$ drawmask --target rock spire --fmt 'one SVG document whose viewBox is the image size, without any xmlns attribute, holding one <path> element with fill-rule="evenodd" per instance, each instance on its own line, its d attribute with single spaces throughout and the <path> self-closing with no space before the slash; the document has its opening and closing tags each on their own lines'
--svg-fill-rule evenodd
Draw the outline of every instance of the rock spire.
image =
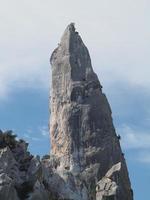
<svg viewBox="0 0 150 200">
<path fill-rule="evenodd" d="M 59 164 L 57 165 L 56 169 L 60 176 L 68 180 L 67 173 L 72 175 L 77 183 L 78 181 L 81 194 L 81 199 L 86 199 L 90 200 L 100 198 L 96 191 L 97 184 L 100 182 L 102 185 L 102 180 L 107 180 L 104 178 L 109 169 L 110 169 L 118 163 L 120 163 L 120 168 L 119 172 L 113 174 L 112 182 L 116 184 L 117 187 L 114 194 L 110 195 L 110 199 L 119 200 L 133 200 L 131 187 L 125 160 L 121 149 L 119 140 L 117 136 L 113 125 L 110 106 L 105 95 L 102 91 L 102 87 L 97 76 L 93 70 L 89 53 L 81 38 L 75 28 L 72 22 L 66 29 L 57 48 L 53 52 L 50 60 L 52 67 L 52 80 L 51 107 L 51 119 L 50 123 L 51 145 L 52 148 L 51 153 L 56 156 Z M 105 191 L 101 194 L 98 189 L 98 193 L 102 196 L 101 199 L 108 199 Z M 85 186 L 86 190 L 82 191 L 81 186 Z M 76 178 L 80 176 L 80 181 Z"/>
<path fill-rule="evenodd" d="M 51 122 L 50 127 L 52 151 L 50 155 L 45 155 L 41 160 L 39 156 L 32 156 L 28 150 L 28 143 L 21 139 L 19 141 L 13 131 L 0 131 L 0 200 L 62 200 L 66 199 L 71 200 L 133 200 L 133 196 L 125 160 L 120 146 L 119 139 L 116 134 L 112 120 L 110 107 L 106 98 L 102 91 L 102 87 L 97 77 L 92 68 L 89 53 L 80 36 L 75 30 L 74 24 L 70 24 L 65 31 L 58 48 L 54 51 L 51 57 L 52 71 L 52 83 L 51 108 Z"/>
</svg>

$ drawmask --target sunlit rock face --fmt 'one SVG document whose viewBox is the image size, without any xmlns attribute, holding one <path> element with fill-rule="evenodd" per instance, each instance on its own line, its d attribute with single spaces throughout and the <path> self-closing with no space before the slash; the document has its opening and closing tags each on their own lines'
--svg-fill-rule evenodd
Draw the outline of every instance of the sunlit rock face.
<svg viewBox="0 0 150 200">
<path fill-rule="evenodd" d="M 66 180 L 68 179 L 67 173 L 72 175 L 79 184 L 80 192 L 82 193 L 81 187 L 85 187 L 83 196 L 86 196 L 89 200 L 96 199 L 96 190 L 95 190 L 97 182 L 102 179 L 110 168 L 117 163 L 121 162 L 121 169 L 118 174 L 113 176 L 113 180 L 118 185 L 115 196 L 115 200 L 132 200 L 133 198 L 125 160 L 120 147 L 119 139 L 116 134 L 113 124 L 111 114 L 111 109 L 106 97 L 102 91 L 102 87 L 97 76 L 93 70 L 89 53 L 81 38 L 75 28 L 72 22 L 66 29 L 57 48 L 53 52 L 50 60 L 52 67 L 52 81 L 51 104 L 50 103 L 51 111 L 50 131 L 51 139 L 52 155 L 55 155 L 59 163 L 56 168 L 57 172 Z M 80 181 L 77 181 L 79 177 L 80 175 Z"/>
</svg>

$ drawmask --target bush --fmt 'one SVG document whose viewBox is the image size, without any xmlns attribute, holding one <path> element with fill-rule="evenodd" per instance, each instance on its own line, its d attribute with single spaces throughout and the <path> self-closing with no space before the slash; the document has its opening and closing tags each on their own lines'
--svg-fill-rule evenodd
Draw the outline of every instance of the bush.
<svg viewBox="0 0 150 200">
<path fill-rule="evenodd" d="M 18 142 L 16 139 L 17 135 L 13 134 L 13 131 L 9 130 L 4 132 L 0 131 L 0 148 L 4 148 L 8 146 L 11 150 L 12 149 L 15 148 Z"/>
</svg>

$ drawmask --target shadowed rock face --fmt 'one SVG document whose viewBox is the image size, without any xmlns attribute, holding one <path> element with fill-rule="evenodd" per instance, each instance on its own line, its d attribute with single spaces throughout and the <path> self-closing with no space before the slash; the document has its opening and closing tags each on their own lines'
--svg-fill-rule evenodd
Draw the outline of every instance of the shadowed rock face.
<svg viewBox="0 0 150 200">
<path fill-rule="evenodd" d="M 117 176 L 113 175 L 113 181 L 115 181 L 118 186 L 115 197 L 115 200 L 133 200 L 132 193 L 126 165 L 120 146 L 119 140 L 115 132 L 112 120 L 110 107 L 105 95 L 103 94 L 101 85 L 97 77 L 92 68 L 91 61 L 88 50 L 79 35 L 75 30 L 74 24 L 72 22 L 66 29 L 62 37 L 59 46 L 54 51 L 50 59 L 52 67 L 52 82 L 51 105 L 51 117 L 50 128 L 52 152 L 55 155 L 59 162 L 56 169 L 59 174 L 67 179 L 65 174 L 70 172 L 77 181 L 76 177 L 80 176 L 80 189 L 81 187 L 81 181 L 86 186 L 89 200 L 96 199 L 96 190 L 95 190 L 97 182 L 102 179 L 110 168 L 117 163 L 121 162 L 121 169 Z"/>
</svg>

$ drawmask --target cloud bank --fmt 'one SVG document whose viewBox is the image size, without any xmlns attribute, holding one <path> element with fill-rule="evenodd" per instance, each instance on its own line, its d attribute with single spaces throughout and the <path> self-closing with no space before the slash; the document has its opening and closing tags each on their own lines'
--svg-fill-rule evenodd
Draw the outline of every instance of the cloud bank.
<svg viewBox="0 0 150 200">
<path fill-rule="evenodd" d="M 143 132 L 137 129 L 138 130 L 131 128 L 131 127 L 127 125 L 124 125 L 120 128 L 118 128 L 118 133 L 120 133 L 122 137 L 122 140 L 121 140 L 123 148 L 126 149 L 149 149 L 150 151 L 150 132 L 148 131 Z"/>
<path fill-rule="evenodd" d="M 15 0 L 13 1 L 6 0 L 6 1 L 1 2 L 0 12 L 1 22 L 1 29 L 0 46 L 1 50 L 0 59 L 0 99 L 7 97 L 11 94 L 16 87 L 32 87 L 36 88 L 40 87 L 44 89 L 47 87 L 47 83 L 49 79 L 49 60 L 50 54 L 57 44 L 64 29 L 69 22 L 76 22 L 76 26 L 88 47 L 90 51 L 93 62 L 93 66 L 95 70 L 99 75 L 101 80 L 106 84 L 110 85 L 118 80 L 125 80 L 133 84 L 140 85 L 149 88 L 150 82 L 149 76 L 150 72 L 149 45 L 150 47 L 150 35 L 149 18 L 150 16 L 148 7 L 150 3 L 146 0 L 138 0 L 128 1 L 113 0 L 115 1 L 107 0 L 108 1 L 95 0 L 94 3 L 88 0 L 79 1 L 81 0 L 72 1 L 68 0 L 63 1 L 50 1 L 46 0 L 42 3 L 40 0 L 24 1 Z"/>
<path fill-rule="evenodd" d="M 117 129 L 118 132 L 121 136 L 121 144 L 124 150 L 129 152 L 131 153 L 130 158 L 130 160 L 139 162 L 145 164 L 150 164 L 150 131 L 148 130 L 139 130 L 139 128 L 134 128 L 128 125 L 124 125 Z"/>
</svg>

